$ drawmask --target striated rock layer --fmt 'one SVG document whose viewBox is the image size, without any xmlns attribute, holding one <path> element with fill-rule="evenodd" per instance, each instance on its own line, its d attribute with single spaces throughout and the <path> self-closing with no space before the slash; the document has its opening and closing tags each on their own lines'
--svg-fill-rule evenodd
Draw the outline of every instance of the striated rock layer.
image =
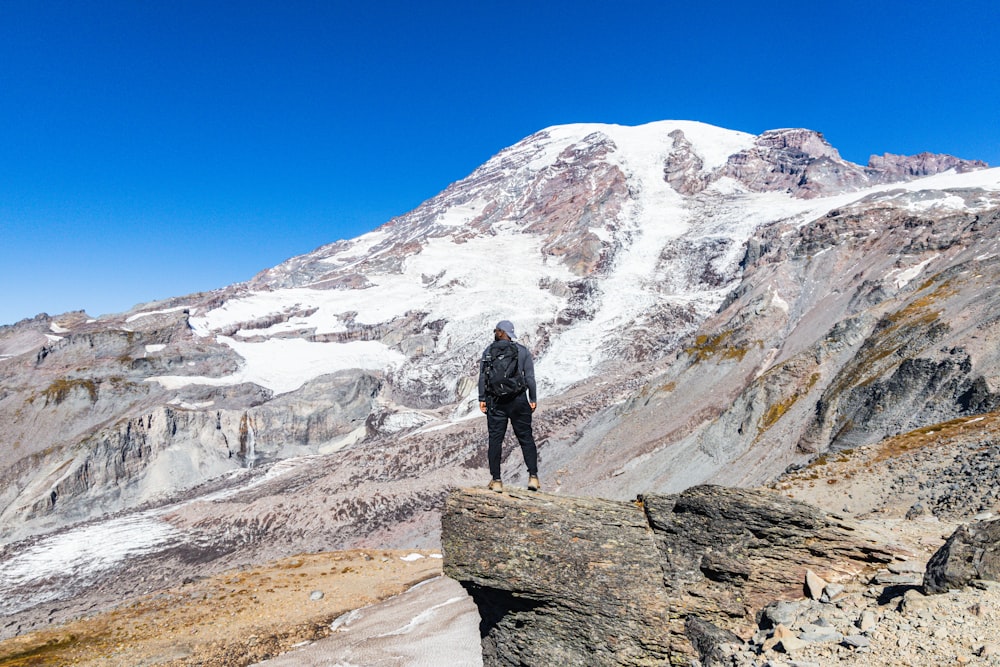
<svg viewBox="0 0 1000 667">
<path fill-rule="evenodd" d="M 694 618 L 748 639 L 754 632 L 756 611 L 772 600 L 800 598 L 807 572 L 814 572 L 828 581 L 838 581 L 893 559 L 891 553 L 855 525 L 813 507 L 763 491 L 698 486 L 676 495 L 645 494 L 632 503 L 519 492 L 499 494 L 477 489 L 460 489 L 449 495 L 441 522 L 445 573 L 463 584 L 479 607 L 485 665 L 584 664 L 647 665 L 683 662 L 693 654 L 684 626 Z"/>
</svg>

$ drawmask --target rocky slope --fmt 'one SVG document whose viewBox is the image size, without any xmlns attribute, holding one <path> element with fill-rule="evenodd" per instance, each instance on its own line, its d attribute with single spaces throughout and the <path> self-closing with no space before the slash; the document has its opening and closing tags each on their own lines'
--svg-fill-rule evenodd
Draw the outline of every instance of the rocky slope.
<svg viewBox="0 0 1000 667">
<path fill-rule="evenodd" d="M 188 577 L 309 551 L 364 547 L 437 546 L 440 511 L 449 489 L 483 482 L 485 429 L 475 405 L 475 361 L 497 319 L 512 319 L 534 355 L 543 398 L 535 421 L 546 491 L 631 500 L 639 493 L 674 493 L 699 483 L 757 485 L 821 452 L 862 446 L 892 434 L 997 408 L 996 226 L 1000 217 L 1000 171 L 947 156 L 882 156 L 865 167 L 848 163 L 816 131 L 778 130 L 755 136 L 686 121 L 636 126 L 578 125 L 549 128 L 511 147 L 423 205 L 361 238 L 337 242 L 268 270 L 244 284 L 139 306 L 128 313 L 94 320 L 81 313 L 39 317 L 0 328 L 0 584 L 6 637 Z M 112 547 L 65 556 L 68 546 L 94 542 Z M 504 468 L 509 483 L 522 480 L 516 453 Z"/>
</svg>

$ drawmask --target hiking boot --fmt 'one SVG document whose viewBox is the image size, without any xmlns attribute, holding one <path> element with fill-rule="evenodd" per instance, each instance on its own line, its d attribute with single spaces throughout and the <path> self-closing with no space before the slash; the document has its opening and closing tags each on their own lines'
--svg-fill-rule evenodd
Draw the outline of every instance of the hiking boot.
<svg viewBox="0 0 1000 667">
<path fill-rule="evenodd" d="M 489 490 L 501 493 L 503 489 L 503 485 L 501 480 L 491 480 L 488 486 Z"/>
<path fill-rule="evenodd" d="M 540 491 L 540 481 L 536 475 L 530 475 L 528 482 L 527 487 L 529 491 Z"/>
</svg>

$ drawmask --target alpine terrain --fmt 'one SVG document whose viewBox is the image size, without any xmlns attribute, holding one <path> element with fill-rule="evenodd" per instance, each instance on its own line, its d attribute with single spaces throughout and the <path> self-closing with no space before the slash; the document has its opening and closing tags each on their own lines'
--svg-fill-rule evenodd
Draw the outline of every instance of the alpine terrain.
<svg viewBox="0 0 1000 667">
<path fill-rule="evenodd" d="M 786 128 L 753 135 L 694 122 L 666 121 L 635 127 L 592 124 L 554 126 L 527 137 L 413 210 L 360 237 L 326 245 L 229 287 L 138 306 L 126 313 L 93 318 L 82 312 L 38 316 L 0 329 L 0 638 L 12 641 L 194 582 L 321 552 L 392 554 L 397 549 L 435 555 L 442 545 L 442 513 L 453 490 L 487 483 L 485 420 L 477 405 L 478 361 L 497 320 L 510 319 L 534 357 L 540 397 L 535 419 L 543 497 L 595 497 L 619 503 L 723 486 L 791 496 L 859 521 L 889 517 L 933 533 L 933 552 L 957 525 L 999 511 L 997 457 L 976 458 L 975 473 L 946 476 L 959 503 L 943 500 L 936 473 L 889 489 L 891 473 L 863 462 L 885 443 L 963 423 L 966 458 L 995 446 L 991 415 L 1000 405 L 1000 168 L 940 154 L 873 156 L 865 167 L 847 161 L 816 131 Z M 228 636 L 226 664 L 250 664 L 289 650 L 291 643 Z M 212 664 L 190 638 L 142 664 Z M 526 475 L 516 444 L 503 464 L 506 484 L 524 487 Z M 674 642 L 657 654 L 664 660 L 696 660 Z M 753 618 L 740 610 L 720 625 L 749 640 L 735 619 Z M 832 460 L 858 469 L 827 478 Z M 392 573 L 400 584 L 431 576 Z"/>
</svg>

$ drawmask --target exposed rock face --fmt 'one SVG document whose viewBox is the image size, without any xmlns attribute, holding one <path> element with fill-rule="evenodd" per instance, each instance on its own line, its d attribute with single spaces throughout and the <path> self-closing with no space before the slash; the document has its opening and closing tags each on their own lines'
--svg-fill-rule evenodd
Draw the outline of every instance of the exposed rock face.
<svg viewBox="0 0 1000 667">
<path fill-rule="evenodd" d="M 712 177 L 704 171 L 704 163 L 695 151 L 691 143 L 685 136 L 682 130 L 675 130 L 669 134 L 673 140 L 673 147 L 665 162 L 664 173 L 665 180 L 677 191 L 683 194 L 692 195 L 702 191 L 711 181 Z"/>
<path fill-rule="evenodd" d="M 484 490 L 459 490 L 449 495 L 441 525 L 446 574 L 461 582 L 476 601 L 481 613 L 485 665 L 556 664 L 652 665 L 679 661 L 693 653 L 684 625 L 690 615 L 737 635 L 752 635 L 756 610 L 771 600 L 800 597 L 806 571 L 814 570 L 831 580 L 852 576 L 869 566 L 891 560 L 891 554 L 851 525 L 810 506 L 764 492 L 701 485 L 676 495 L 645 494 L 634 504 L 520 492 L 498 495 Z"/>
<path fill-rule="evenodd" d="M 928 593 L 943 593 L 951 589 L 964 587 L 974 580 L 1000 581 L 1000 519 L 960 526 L 950 537 L 928 563 L 923 584 Z"/>
<path fill-rule="evenodd" d="M 484 661 L 486 665 L 599 664 L 653 664 L 654 660 L 666 661 L 670 645 L 660 631 L 669 620 L 669 604 L 663 586 L 657 551 L 645 517 L 638 506 L 593 499 L 570 499 L 547 496 L 499 495 L 486 491 L 469 491 L 450 494 L 441 526 L 446 572 L 467 587 L 479 607 L 482 619 Z"/>
<path fill-rule="evenodd" d="M 971 170 L 987 168 L 988 164 L 979 160 L 964 160 L 948 155 L 935 154 L 924 152 L 911 156 L 897 155 L 886 153 L 881 156 L 872 155 L 868 164 L 869 171 L 880 174 L 883 182 L 896 182 L 909 178 L 935 174 L 951 169 L 961 173 Z"/>
<path fill-rule="evenodd" d="M 85 317 L 36 318 L 7 328 L 8 348 L 41 329 L 42 347 L 17 353 L 0 366 L 0 417 L 4 426 L 3 437 L 9 444 L 0 458 L 0 538 L 9 540 L 162 499 L 249 464 L 248 446 L 252 432 L 254 455 L 260 460 L 316 451 L 335 444 L 355 430 L 363 436 L 383 380 L 375 374 L 353 372 L 321 376 L 290 395 L 274 397 L 273 392 L 251 382 L 217 387 L 193 385 L 171 392 L 145 379 L 156 374 L 222 375 L 238 370 L 241 360 L 230 348 L 192 334 L 186 309 L 130 320 L 95 321 Z"/>
<path fill-rule="evenodd" d="M 724 173 L 747 185 L 751 190 L 760 192 L 782 190 L 807 198 L 845 189 L 857 189 L 869 183 L 864 171 L 858 166 L 843 160 L 835 149 L 829 145 L 820 133 L 802 129 L 767 131 L 759 137 L 754 147 L 730 157 Z"/>
<path fill-rule="evenodd" d="M 798 197 L 810 198 L 887 183 L 899 182 L 922 176 L 927 176 L 953 169 L 962 172 L 988 167 L 983 161 L 958 159 L 952 156 L 924 153 L 914 156 L 885 155 L 871 157 L 867 169 L 842 159 L 838 151 L 830 145 L 820 133 L 804 129 L 786 129 L 765 132 L 758 137 L 753 147 L 730 156 L 726 166 L 717 176 L 731 176 L 756 192 L 783 190 Z"/>
</svg>

